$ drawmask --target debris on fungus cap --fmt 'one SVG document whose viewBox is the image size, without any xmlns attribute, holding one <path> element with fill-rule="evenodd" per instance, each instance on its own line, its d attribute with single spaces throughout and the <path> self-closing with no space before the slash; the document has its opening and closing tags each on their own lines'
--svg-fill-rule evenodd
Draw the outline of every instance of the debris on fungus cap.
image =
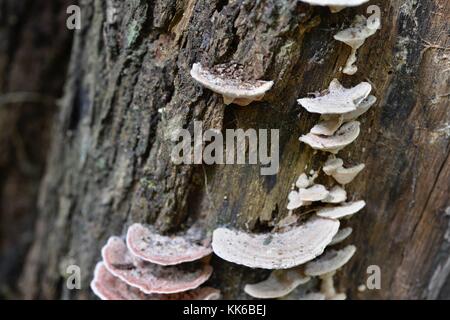
<svg viewBox="0 0 450 320">
<path fill-rule="evenodd" d="M 245 285 L 244 290 L 247 294 L 255 298 L 264 299 L 270 299 L 277 298 L 285 296 L 291 292 L 300 285 L 307 283 L 311 278 L 304 276 L 299 268 L 291 268 L 293 269 L 281 270 L 277 270 L 273 271 L 267 279 L 261 282 L 254 284 L 249 284 Z"/>
<path fill-rule="evenodd" d="M 324 199 L 320 200 L 325 203 L 340 203 L 346 201 L 347 197 L 347 195 L 346 190 L 339 186 L 333 186 L 329 191 L 328 195 Z"/>
<path fill-rule="evenodd" d="M 376 25 L 369 25 L 367 18 L 362 15 L 357 15 L 354 20 L 350 27 L 339 32 L 333 37 L 337 40 L 343 42 L 352 48 L 351 53 L 342 72 L 349 75 L 352 75 L 356 73 L 358 69 L 355 64 L 357 59 L 356 55 L 357 51 L 364 43 L 367 38 L 371 36 L 376 32 L 380 25 L 380 21 L 378 18 L 376 21 Z"/>
<path fill-rule="evenodd" d="M 320 276 L 321 281 L 321 292 L 325 295 L 326 299 L 335 300 L 345 299 L 346 298 L 345 294 L 337 294 L 334 285 L 333 277 L 336 271 L 345 265 L 349 261 L 356 251 L 356 246 L 350 245 L 340 250 L 330 250 L 317 259 L 306 264 L 305 269 L 305 274 L 312 276 Z"/>
<path fill-rule="evenodd" d="M 365 200 L 359 200 L 359 201 L 344 203 L 338 206 L 321 208 L 317 210 L 316 214 L 321 217 L 326 218 L 335 219 L 339 219 L 350 216 L 356 213 L 365 207 Z"/>
<path fill-rule="evenodd" d="M 310 113 L 328 114 L 326 115 L 335 114 L 345 114 L 357 110 L 357 106 L 368 97 L 372 89 L 371 83 L 366 82 L 362 82 L 356 86 L 351 88 L 344 88 L 337 79 L 333 79 L 330 84 L 328 90 L 316 97 L 312 98 L 302 98 L 297 100 L 298 103 Z"/>
<path fill-rule="evenodd" d="M 344 123 L 345 122 L 357 119 L 360 116 L 366 112 L 370 109 L 372 105 L 376 103 L 377 99 L 374 95 L 370 95 L 360 103 L 357 105 L 357 109 L 353 111 L 346 113 L 342 114 L 343 118 Z"/>
<path fill-rule="evenodd" d="M 312 5 L 324 6 L 328 6 L 329 7 L 331 12 L 334 13 L 338 12 L 342 10 L 347 7 L 351 7 L 358 6 L 364 3 L 370 1 L 368 0 L 300 0 L 303 2 L 308 3 Z"/>
<path fill-rule="evenodd" d="M 340 229 L 329 244 L 330 246 L 333 245 L 340 243 L 346 239 L 350 236 L 353 230 L 351 227 L 345 227 L 347 228 Z"/>
<path fill-rule="evenodd" d="M 309 261 L 321 254 L 337 232 L 340 224 L 338 220 L 329 219 L 317 217 L 313 217 L 301 225 L 292 228 L 283 232 L 258 234 L 239 231 L 221 227 L 214 231 L 212 245 L 214 253 L 223 259 L 240 265 L 244 265 L 252 268 L 275 269 L 286 269 L 291 268 Z"/>
<path fill-rule="evenodd" d="M 365 167 L 365 164 L 360 164 L 350 168 L 343 168 L 343 159 L 337 158 L 329 157 L 324 166 L 323 170 L 327 175 L 331 175 L 337 182 L 343 185 L 350 183 Z"/>
<path fill-rule="evenodd" d="M 107 243 L 102 249 L 102 257 L 106 267 L 112 274 L 131 286 L 135 287 L 147 294 L 156 293 L 164 294 L 181 292 L 196 288 L 206 281 L 210 276 L 212 272 L 212 267 L 202 262 L 195 262 L 187 263 L 175 266 L 162 266 L 148 262 L 142 260 L 133 256 L 126 247 L 125 241 L 118 237 L 110 237 Z"/>
<path fill-rule="evenodd" d="M 223 96 L 224 102 L 226 105 L 233 103 L 243 106 L 247 105 L 254 101 L 260 101 L 268 90 L 270 90 L 273 85 L 273 81 L 268 81 L 248 79 L 241 65 L 234 63 L 223 64 L 217 65 L 211 68 L 207 68 L 196 62 L 192 67 L 190 74 L 194 79 L 207 88 Z"/>
<path fill-rule="evenodd" d="M 307 144 L 314 149 L 329 152 L 335 154 L 353 142 L 358 136 L 360 132 L 360 123 L 357 121 L 352 121 L 345 124 L 332 136 L 321 136 L 309 133 L 300 137 L 299 140 Z"/>
<path fill-rule="evenodd" d="M 136 223 L 129 227 L 126 238 L 127 246 L 131 253 L 140 259 L 161 265 L 174 265 L 186 262 L 194 261 L 202 258 L 212 252 L 209 239 L 205 239 L 204 231 L 198 226 L 194 225 L 185 232 L 179 235 L 173 236 L 165 236 L 160 234 L 153 229 L 140 224 Z"/>
<path fill-rule="evenodd" d="M 314 126 L 310 131 L 310 133 L 317 135 L 321 135 L 330 136 L 334 134 L 339 128 L 343 123 L 343 116 L 332 116 L 327 119 L 324 119 Z"/>
<path fill-rule="evenodd" d="M 171 294 L 146 294 L 138 289 L 127 284 L 108 271 L 103 262 L 99 262 L 96 266 L 94 273 L 94 278 L 91 283 L 91 288 L 98 297 L 103 300 L 217 300 L 220 296 L 220 291 L 211 287 L 197 288 L 196 289 L 184 292 Z"/>
</svg>

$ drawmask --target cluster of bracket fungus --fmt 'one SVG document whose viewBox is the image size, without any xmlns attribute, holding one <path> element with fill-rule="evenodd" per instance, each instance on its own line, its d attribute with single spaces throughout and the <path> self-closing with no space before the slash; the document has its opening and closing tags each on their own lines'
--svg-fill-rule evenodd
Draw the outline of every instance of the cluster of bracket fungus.
<svg viewBox="0 0 450 320">
<path fill-rule="evenodd" d="M 351 7 L 358 6 L 369 1 L 370 0 L 300 0 L 303 2 L 313 5 L 323 6 L 327 6 L 329 7 L 331 12 L 334 13 L 338 12 L 342 10 L 347 7 Z"/>
<path fill-rule="evenodd" d="M 337 40 L 342 42 L 351 47 L 351 53 L 347 60 L 346 64 L 342 71 L 344 73 L 349 75 L 353 75 L 357 72 L 358 68 L 355 64 L 357 60 L 356 54 L 358 49 L 363 45 L 366 39 L 374 34 L 380 26 L 380 20 L 375 18 L 374 23 L 369 23 L 366 17 L 362 15 L 357 15 L 354 20 L 350 27 L 337 33 L 334 37 Z"/>
<path fill-rule="evenodd" d="M 243 66 L 233 62 L 225 64 L 220 64 L 210 68 L 203 66 L 199 63 L 193 64 L 190 74 L 195 80 L 207 88 L 223 96 L 224 103 L 227 105 L 233 103 L 242 106 L 246 106 L 253 102 L 262 100 L 265 94 L 273 85 L 273 81 L 254 80 L 254 79 L 248 77 L 243 68 Z"/>
<path fill-rule="evenodd" d="M 114 236 L 110 237 L 106 244 L 102 249 L 102 261 L 97 264 L 91 286 L 95 294 L 103 300 L 211 300 L 220 298 L 220 291 L 209 287 L 199 288 L 203 283 L 208 280 L 212 272 L 212 268 L 205 257 L 212 252 L 209 241 L 204 239 L 201 229 L 195 226 L 180 234 L 172 237 L 161 235 L 152 228 L 137 224 L 133 224 L 127 231 L 126 240 L 120 237 Z"/>
</svg>

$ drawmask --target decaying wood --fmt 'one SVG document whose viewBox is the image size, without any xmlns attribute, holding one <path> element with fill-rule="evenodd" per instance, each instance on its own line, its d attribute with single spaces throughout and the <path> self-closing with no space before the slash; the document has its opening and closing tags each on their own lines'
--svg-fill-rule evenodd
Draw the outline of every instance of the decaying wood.
<svg viewBox="0 0 450 320">
<path fill-rule="evenodd" d="M 64 97 L 54 133 L 51 151 L 39 199 L 39 216 L 34 244 L 29 254 L 21 285 L 26 298 L 92 298 L 88 285 L 102 246 L 110 235 L 123 233 L 131 222 L 153 222 L 162 232 L 176 230 L 191 219 L 206 216 L 212 228 L 219 223 L 255 231 L 286 215 L 287 196 L 293 182 L 304 169 L 318 169 L 327 157 L 298 142 L 298 138 L 317 122 L 318 116 L 307 113 L 296 104 L 296 99 L 326 87 L 335 76 L 346 86 L 369 80 L 379 101 L 361 120 L 362 134 L 357 141 L 339 154 L 347 164 L 366 163 L 366 169 L 347 188 L 351 199 L 365 199 L 367 208 L 347 223 L 355 230 L 346 242 L 358 246 L 357 254 L 337 276 L 340 292 L 347 292 L 350 298 L 438 298 L 450 271 L 449 208 L 448 198 L 449 164 L 449 28 L 450 4 L 446 0 L 370 1 L 382 8 L 382 30 L 367 40 L 358 53 L 358 73 L 351 77 L 342 75 L 338 70 L 344 65 L 350 50 L 332 37 L 344 25 L 348 25 L 356 13 L 365 13 L 366 5 L 331 14 L 327 8 L 312 7 L 297 1 L 253 0 L 239 1 L 167 0 L 145 1 L 95 0 L 82 2 L 82 30 L 76 32 Z M 174 166 L 169 157 L 174 143 L 169 139 L 174 130 L 181 127 L 192 128 L 194 120 L 204 120 L 205 128 L 280 128 L 280 172 L 275 176 L 260 176 L 258 165 Z M 256 78 L 276 81 L 265 100 L 246 107 L 224 106 L 221 97 L 197 85 L 189 76 L 190 67 L 196 62 L 211 65 L 237 60 Z M 216 271 L 210 284 L 221 289 L 225 298 L 249 298 L 243 292 L 243 285 L 263 278 L 268 273 L 233 265 L 214 257 L 212 263 Z M 382 289 L 358 292 L 357 287 L 366 282 L 368 265 L 379 265 L 382 272 Z M 66 290 L 64 266 L 78 264 L 82 271 L 82 290 Z M 107 10 L 117 10 L 108 19 Z"/>
</svg>

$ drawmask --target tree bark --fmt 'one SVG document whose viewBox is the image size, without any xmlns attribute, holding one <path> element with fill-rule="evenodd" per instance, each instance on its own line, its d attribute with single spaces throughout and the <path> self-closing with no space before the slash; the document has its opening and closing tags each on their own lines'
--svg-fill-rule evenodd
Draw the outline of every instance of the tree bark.
<svg viewBox="0 0 450 320">
<path fill-rule="evenodd" d="M 446 0 L 370 1 L 382 9 L 382 29 L 366 41 L 358 54 L 358 73 L 350 78 L 340 73 L 350 49 L 332 38 L 343 25 L 348 25 L 357 13 L 366 14 L 366 5 L 331 14 L 327 8 L 313 7 L 298 1 L 243 1 L 165 0 L 145 1 L 93 0 L 82 2 L 82 29 L 76 32 L 63 100 L 52 138 L 51 149 L 38 201 L 39 212 L 33 245 L 28 256 L 21 286 L 25 298 L 92 298 L 89 285 L 95 263 L 100 259 L 100 250 L 109 236 L 123 233 L 131 222 L 153 223 L 163 232 L 174 232 L 189 222 L 205 216 L 211 229 L 222 224 L 255 231 L 286 215 L 287 196 L 294 181 L 305 169 L 318 169 L 327 157 L 298 142 L 298 136 L 307 132 L 319 118 L 297 106 L 296 99 L 327 87 L 332 78 L 339 78 L 346 87 L 369 80 L 379 101 L 361 120 L 362 133 L 357 141 L 339 154 L 347 163 L 366 163 L 366 168 L 347 189 L 352 199 L 364 199 L 367 203 L 365 210 L 346 223 L 355 229 L 349 241 L 358 247 L 357 254 L 338 275 L 339 288 L 353 299 L 396 298 L 449 298 L 445 283 L 450 271 L 449 212 L 448 194 L 449 168 L 449 28 L 450 4 Z M 280 172 L 275 176 L 261 176 L 258 165 L 174 165 L 169 157 L 174 144 L 170 138 L 173 130 L 182 127 L 192 129 L 194 120 L 202 120 L 205 128 L 280 129 Z M 210 66 L 233 60 L 243 64 L 247 72 L 257 78 L 275 80 L 275 85 L 263 101 L 247 107 L 225 106 L 221 97 L 197 85 L 188 73 L 196 61 Z M 224 298 L 249 298 L 243 292 L 243 284 L 265 278 L 267 271 L 244 268 L 213 257 L 214 275 L 210 283 L 222 290 Z M 382 289 L 359 292 L 356 287 L 366 282 L 368 265 L 381 266 Z M 80 265 L 82 272 L 82 290 L 68 290 L 65 285 L 65 267 L 70 264 Z"/>
<path fill-rule="evenodd" d="M 70 2 L 66 0 L 51 1 L 30 1 L 0 0 L 0 187 L 0 297 L 16 297 L 16 284 L 22 268 L 27 251 L 33 239 L 34 222 L 37 214 L 36 201 L 40 182 L 48 153 L 52 122 L 57 110 L 56 99 L 61 96 L 65 75 L 65 70 L 69 61 L 72 33 L 62 32 L 55 34 L 55 30 L 62 30 L 65 25 L 65 10 Z"/>
</svg>

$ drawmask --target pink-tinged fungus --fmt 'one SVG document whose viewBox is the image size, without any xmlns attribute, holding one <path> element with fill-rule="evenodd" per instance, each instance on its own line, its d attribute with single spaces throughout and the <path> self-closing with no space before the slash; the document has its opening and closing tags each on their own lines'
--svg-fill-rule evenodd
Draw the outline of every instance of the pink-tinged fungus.
<svg viewBox="0 0 450 320">
<path fill-rule="evenodd" d="M 316 213 L 319 217 L 334 219 L 340 219 L 346 217 L 352 216 L 353 215 L 365 207 L 365 200 L 360 200 L 352 202 L 344 203 L 340 204 L 342 205 L 331 207 L 326 207 L 318 209 Z"/>
<path fill-rule="evenodd" d="M 242 66 L 238 64 L 234 63 L 223 64 L 217 65 L 211 68 L 207 68 L 198 63 L 194 63 L 190 72 L 191 76 L 198 82 L 207 88 L 223 96 L 224 102 L 227 105 L 233 103 L 242 106 L 248 105 L 254 101 L 260 101 L 268 90 L 270 90 L 273 85 L 273 81 L 268 81 L 249 79 Z"/>
<path fill-rule="evenodd" d="M 254 284 L 249 284 L 245 285 L 244 290 L 247 294 L 253 297 L 263 299 L 268 299 L 279 298 L 285 296 L 291 292 L 300 285 L 307 283 L 310 279 L 310 277 L 304 276 L 302 272 L 299 268 L 291 268 L 293 269 L 281 270 L 277 270 L 273 271 L 267 279 L 261 282 Z"/>
<path fill-rule="evenodd" d="M 225 228 L 219 228 L 214 231 L 212 245 L 214 253 L 223 259 L 234 263 L 247 266 L 252 268 L 275 269 L 288 269 L 312 260 L 323 252 L 326 246 L 330 243 L 337 232 L 340 224 L 338 220 L 328 219 L 317 217 L 313 217 L 301 225 L 282 232 L 257 234 Z"/>
<path fill-rule="evenodd" d="M 181 234 L 173 236 L 165 236 L 160 234 L 153 229 L 140 224 L 136 223 L 129 227 L 126 238 L 127 246 L 131 253 L 140 259 L 164 266 L 173 265 L 197 260 L 209 255 L 212 251 L 210 244 L 210 240 L 205 238 L 204 231 L 199 227 L 195 225 L 190 228 L 185 232 Z"/>
<path fill-rule="evenodd" d="M 335 154 L 337 153 L 355 140 L 358 136 L 360 132 L 360 123 L 357 121 L 353 121 L 345 124 L 332 136 L 321 136 L 309 133 L 300 137 L 299 140 L 307 144 L 312 148 L 318 150 L 329 152 Z"/>
<path fill-rule="evenodd" d="M 355 64 L 357 60 L 356 54 L 358 49 L 363 45 L 366 39 L 376 33 L 377 30 L 380 26 L 380 19 L 375 19 L 374 22 L 376 23 L 370 23 L 365 16 L 361 15 L 357 15 L 354 20 L 350 27 L 341 31 L 333 37 L 337 40 L 343 42 L 352 48 L 351 53 L 342 72 L 349 75 L 352 75 L 356 73 L 358 69 Z"/>
<path fill-rule="evenodd" d="M 358 105 L 368 97 L 372 89 L 371 83 L 363 82 L 352 88 L 344 88 L 337 79 L 333 79 L 330 84 L 328 90 L 316 97 L 312 98 L 302 98 L 297 100 L 298 103 L 309 112 L 329 115 L 333 114 L 336 115 L 348 113 L 357 110 Z"/>
<path fill-rule="evenodd" d="M 345 294 L 338 294 L 335 289 L 333 277 L 336 271 L 345 265 L 349 261 L 356 251 L 356 246 L 350 245 L 340 250 L 330 250 L 317 259 L 306 264 L 305 269 L 305 274 L 309 276 L 318 276 L 322 279 L 321 286 L 321 293 L 325 295 L 326 299 L 335 300 L 340 300 L 346 298 Z"/>
<path fill-rule="evenodd" d="M 198 288 L 185 292 L 170 294 L 146 294 L 138 289 L 127 284 L 108 271 L 103 262 L 99 262 L 96 266 L 94 273 L 94 278 L 91 283 L 91 288 L 98 297 L 103 300 L 216 300 L 220 298 L 220 291 L 211 287 Z"/>
<path fill-rule="evenodd" d="M 165 294 L 181 292 L 196 288 L 206 281 L 210 276 L 212 272 L 212 267 L 202 262 L 194 262 L 173 266 L 162 266 L 148 262 L 142 260 L 133 256 L 126 247 L 125 241 L 118 237 L 110 237 L 107 243 L 102 249 L 102 257 L 106 267 L 112 274 L 131 286 L 135 287 L 148 294 L 157 293 Z"/>
</svg>

